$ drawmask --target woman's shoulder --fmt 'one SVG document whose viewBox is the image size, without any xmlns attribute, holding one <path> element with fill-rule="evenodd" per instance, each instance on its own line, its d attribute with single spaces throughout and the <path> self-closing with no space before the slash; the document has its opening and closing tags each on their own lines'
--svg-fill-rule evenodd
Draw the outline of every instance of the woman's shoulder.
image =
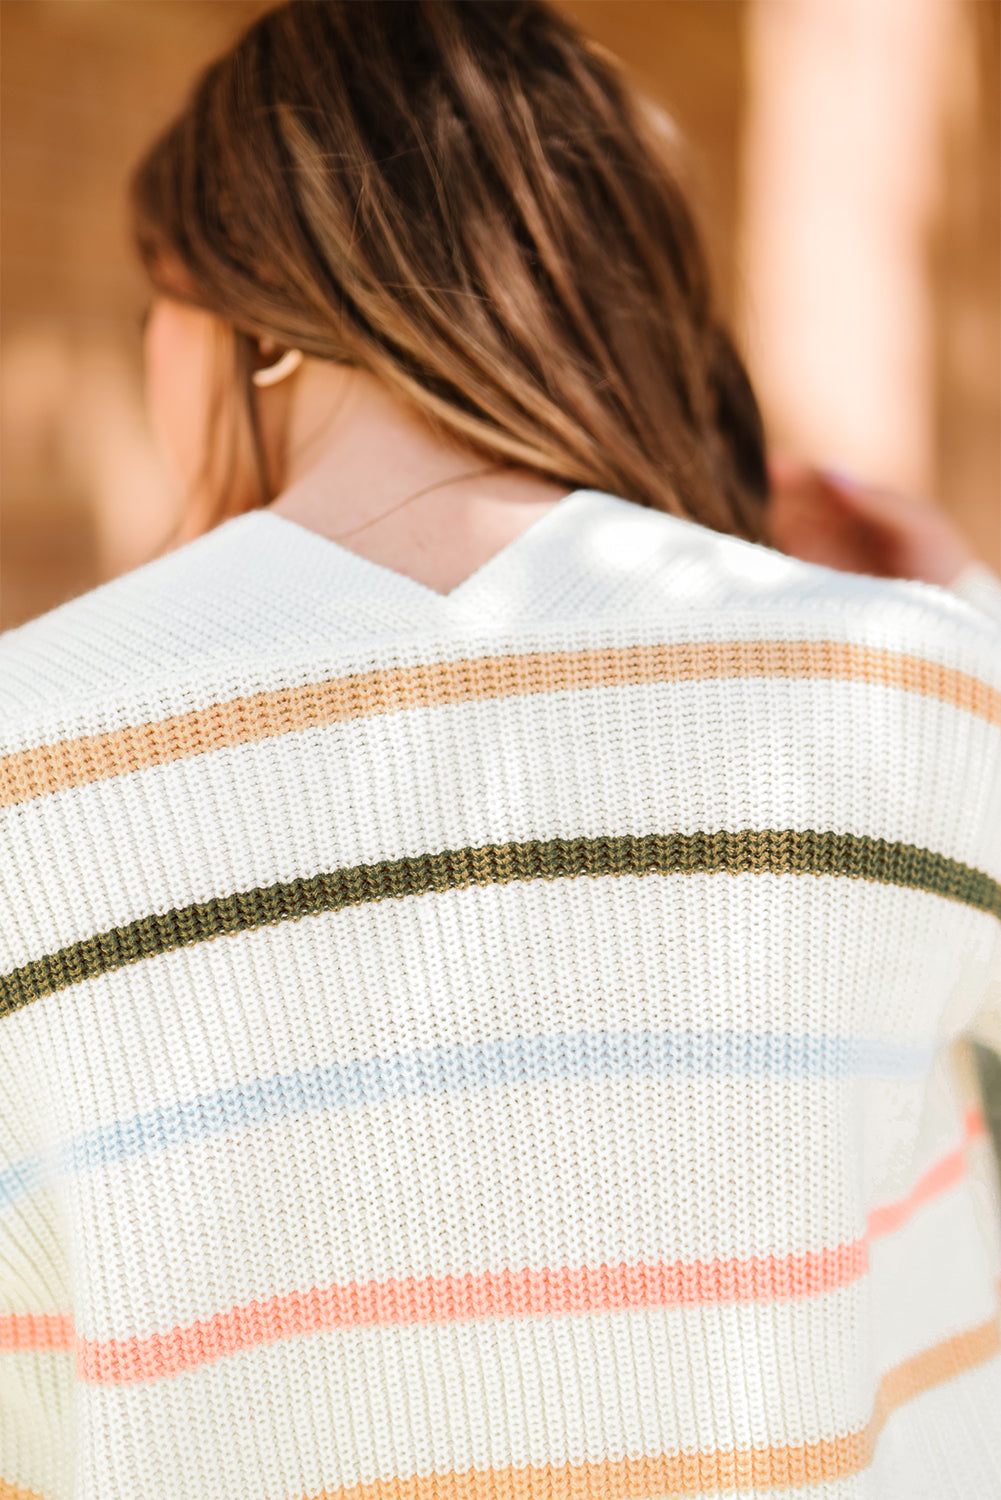
<svg viewBox="0 0 1001 1500">
<path fill-rule="evenodd" d="M 148 681 L 211 649 L 211 615 L 202 607 L 191 608 L 215 578 L 216 587 L 220 586 L 220 541 L 229 541 L 225 525 L 192 543 L 116 577 L 0 635 L 0 722 L 5 724 L 63 704 L 96 698 L 132 679 Z"/>
<path fill-rule="evenodd" d="M 102 705 L 142 699 L 153 712 L 159 697 L 183 701 L 186 682 L 220 675 L 241 676 L 289 642 L 326 629 L 332 640 L 337 638 L 336 600 L 322 618 L 309 578 L 295 568 L 296 559 L 276 554 L 266 516 L 254 511 L 225 522 L 197 539 L 94 588 L 0 635 L 0 737 L 30 733 L 29 724 L 82 714 L 100 720 Z"/>
<path fill-rule="evenodd" d="M 539 641 L 638 632 L 637 640 L 662 632 L 665 639 L 833 639 L 915 656 L 980 677 L 1001 692 L 1001 623 L 987 612 L 993 597 L 988 569 L 967 598 L 930 584 L 838 572 L 612 496 L 583 491 L 560 527 L 545 528 L 488 577 L 519 606 L 493 615 L 494 591 L 473 591 L 453 614 L 445 598 L 402 584 L 394 593 L 392 576 L 326 544 L 309 546 L 306 535 L 255 512 L 227 522 L 193 542 L 0 635 L 0 737 L 7 748 L 41 742 L 55 733 L 98 731 L 106 718 L 159 717 L 223 693 L 233 698 L 306 659 L 345 667 L 399 654 L 416 661 L 425 645 L 434 655 L 490 649 L 501 635 L 513 650 L 521 636 Z"/>
<path fill-rule="evenodd" d="M 1001 580 L 984 565 L 974 565 L 950 588 L 920 581 L 847 572 L 796 558 L 768 546 L 714 531 L 693 521 L 619 501 L 598 513 L 590 535 L 581 542 L 613 593 L 614 603 L 621 612 L 665 616 L 669 610 L 703 627 L 709 618 L 724 626 L 770 629 L 779 634 L 833 630 L 902 650 L 925 646 L 937 656 L 956 651 L 982 658 L 996 677 L 1001 671 Z"/>
</svg>

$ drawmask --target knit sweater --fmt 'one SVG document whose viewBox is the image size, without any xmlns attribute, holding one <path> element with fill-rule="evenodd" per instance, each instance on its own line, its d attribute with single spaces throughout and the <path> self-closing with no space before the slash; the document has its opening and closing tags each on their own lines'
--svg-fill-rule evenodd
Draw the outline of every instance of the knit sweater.
<svg viewBox="0 0 1001 1500">
<path fill-rule="evenodd" d="M 0 848 L 0 1496 L 52 1500 L 637 1500 L 683 1495 L 964 1500 L 1001 1494 L 1000 1210 L 965 1037 L 1001 1044 L 1001 585 L 974 568 L 967 600 L 935 586 L 836 573 L 597 492 L 576 490 L 446 596 L 266 511 L 252 513 L 5 636 L 0 643 L 3 833 Z"/>
</svg>

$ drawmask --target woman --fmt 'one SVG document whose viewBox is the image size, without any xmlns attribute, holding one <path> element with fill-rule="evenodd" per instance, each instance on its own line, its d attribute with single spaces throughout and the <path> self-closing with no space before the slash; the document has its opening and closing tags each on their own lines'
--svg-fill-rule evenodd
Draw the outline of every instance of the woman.
<svg viewBox="0 0 1001 1500">
<path fill-rule="evenodd" d="M 1001 588 L 937 513 L 805 471 L 782 472 L 771 504 L 756 402 L 716 310 L 663 125 L 565 19 L 538 3 L 322 3 L 272 10 L 206 76 L 135 177 L 137 239 L 156 291 L 146 339 L 152 417 L 191 490 L 181 547 L 4 638 L 2 657 L 4 833 L 0 1493 L 24 1497 L 363 1497 L 748 1495 L 939 1497 L 992 1493 L 1001 1475 L 997 1206 L 962 1038 L 1001 1036 Z"/>
</svg>

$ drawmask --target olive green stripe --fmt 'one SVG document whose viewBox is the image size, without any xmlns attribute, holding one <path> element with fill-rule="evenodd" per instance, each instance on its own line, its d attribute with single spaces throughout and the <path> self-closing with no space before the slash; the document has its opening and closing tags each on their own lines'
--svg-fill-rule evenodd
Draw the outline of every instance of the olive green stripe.
<svg viewBox="0 0 1001 1500">
<path fill-rule="evenodd" d="M 0 1016 L 39 998 L 132 963 L 220 936 L 376 901 L 484 885 L 590 876 L 714 872 L 835 875 L 922 890 L 1001 916 L 1001 884 L 981 871 L 925 848 L 866 836 L 812 831 L 752 830 L 552 839 L 464 848 L 346 868 L 250 890 L 143 917 L 78 942 L 21 967 L 0 979 Z"/>
</svg>

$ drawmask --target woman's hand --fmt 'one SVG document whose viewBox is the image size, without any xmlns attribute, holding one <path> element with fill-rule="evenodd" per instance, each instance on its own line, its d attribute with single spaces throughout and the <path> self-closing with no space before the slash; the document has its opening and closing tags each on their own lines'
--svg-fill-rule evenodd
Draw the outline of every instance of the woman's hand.
<svg viewBox="0 0 1001 1500">
<path fill-rule="evenodd" d="M 769 545 L 799 559 L 842 570 L 879 576 L 915 579 L 947 587 L 977 557 L 953 522 L 935 505 L 804 465 L 777 459 L 770 466 L 772 496 L 768 513 Z"/>
</svg>

